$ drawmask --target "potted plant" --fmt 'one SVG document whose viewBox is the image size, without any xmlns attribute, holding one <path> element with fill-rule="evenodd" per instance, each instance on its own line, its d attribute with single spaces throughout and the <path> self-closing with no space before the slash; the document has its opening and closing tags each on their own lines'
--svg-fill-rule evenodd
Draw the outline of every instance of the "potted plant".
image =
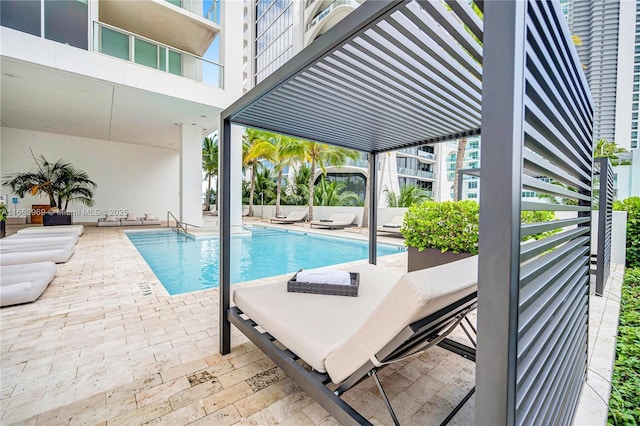
<svg viewBox="0 0 640 426">
<path fill-rule="evenodd" d="M 8 210 L 5 204 L 4 203 L 0 203 L 0 238 L 4 238 L 6 235 L 6 221 L 8 214 Z"/>
<path fill-rule="evenodd" d="M 448 201 L 442 202 L 428 201 L 410 206 L 405 216 L 401 232 L 405 239 L 405 243 L 408 247 L 408 272 L 439 265 L 472 256 L 478 253 L 478 240 L 479 206 L 475 201 Z"/>
<path fill-rule="evenodd" d="M 427 201 L 411 206 L 406 213 L 401 231 L 405 239 L 405 243 L 408 247 L 408 272 L 435 266 L 478 254 L 479 222 L 479 204 L 473 201 L 467 200 L 458 202 L 450 201 L 441 202 Z M 522 211 L 521 218 L 522 223 L 534 223 L 551 221 L 556 219 L 555 213 L 551 211 Z M 556 229 L 523 237 L 522 242 L 536 240 L 556 234 L 559 230 Z"/>
<path fill-rule="evenodd" d="M 37 168 L 35 172 L 23 172 L 5 176 L 2 184 L 9 186 L 13 192 L 22 198 L 27 193 L 34 195 L 44 195 L 48 197 L 50 209 L 43 217 L 44 226 L 53 225 L 72 224 L 72 215 L 67 210 L 70 203 L 77 202 L 89 206 L 93 206 L 93 192 L 97 185 L 90 179 L 87 173 L 74 167 L 69 163 L 60 159 L 54 163 L 48 162 L 43 155 L 38 158 L 34 158 Z"/>
</svg>

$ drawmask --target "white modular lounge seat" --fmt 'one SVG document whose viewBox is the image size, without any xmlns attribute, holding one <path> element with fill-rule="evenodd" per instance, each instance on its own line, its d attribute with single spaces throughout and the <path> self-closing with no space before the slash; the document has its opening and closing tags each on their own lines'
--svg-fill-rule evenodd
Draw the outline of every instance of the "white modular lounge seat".
<svg viewBox="0 0 640 426">
<path fill-rule="evenodd" d="M 140 218 L 135 214 L 130 213 L 125 217 L 120 219 L 120 225 L 123 226 L 142 226 L 142 219 Z"/>
<path fill-rule="evenodd" d="M 0 273 L 0 307 L 24 303 L 32 302 L 39 298 L 56 275 L 57 269 L 55 263 L 51 262 L 37 262 L 35 263 L 21 264 L 6 266 L 2 266 L 2 270 Z"/>
<path fill-rule="evenodd" d="M 57 226 L 29 227 L 18 230 L 17 233 L 19 234 L 36 233 L 34 234 L 49 233 L 75 233 L 79 236 L 83 235 L 84 229 L 84 225 L 59 225 Z"/>
<path fill-rule="evenodd" d="M 98 218 L 97 225 L 99 227 L 116 227 L 121 226 L 120 220 L 122 219 L 116 216 L 108 215 L 106 217 L 102 218 Z"/>
<path fill-rule="evenodd" d="M 270 218 L 270 223 L 288 224 L 293 223 L 300 222 L 304 221 L 307 216 L 307 211 L 303 210 L 292 210 L 288 215 L 284 216 L 278 216 Z"/>
<path fill-rule="evenodd" d="M 310 222 L 310 227 L 314 227 L 330 229 L 340 229 L 352 226 L 356 226 L 354 223 L 357 217 L 355 213 L 334 213 L 326 220 L 315 220 Z"/>
<path fill-rule="evenodd" d="M 161 225 L 161 221 L 160 221 L 159 217 L 158 217 L 151 213 L 145 213 L 145 214 L 142 218 L 141 216 L 142 224 L 143 226 L 148 225 Z"/>
<path fill-rule="evenodd" d="M 16 245 L 8 245 L 0 244 L 0 265 L 10 265 L 50 261 L 56 263 L 64 263 L 68 261 L 75 251 L 75 245 L 73 242 L 63 243 L 32 243 Z"/>
<path fill-rule="evenodd" d="M 234 289 L 233 300 L 236 306 L 229 310 L 230 321 L 246 335 L 292 377 L 305 391 L 313 393 L 317 401 L 334 415 L 336 406 L 358 422 L 369 423 L 338 396 L 384 364 L 406 354 L 406 350 L 420 348 L 432 341 L 463 356 L 475 360 L 475 349 L 444 338 L 476 306 L 478 257 L 474 257 L 410 273 L 404 273 L 372 265 L 361 265 L 347 268 L 351 272 L 360 272 L 360 284 L 358 297 L 349 297 L 287 292 L 286 282 Z M 314 369 L 308 374 L 289 364 L 289 360 L 299 358 Z M 290 352 L 273 349 L 273 337 Z M 338 386 L 336 395 L 324 385 L 330 382 Z M 260 326 L 267 334 L 259 332 L 254 325 Z"/>
<path fill-rule="evenodd" d="M 377 232 L 385 232 L 391 234 L 395 236 L 402 236 L 400 229 L 402 228 L 404 220 L 404 215 L 394 216 L 391 221 L 382 225 L 377 227 Z"/>
<path fill-rule="evenodd" d="M 61 234 L 53 236 L 49 235 L 43 236 L 36 236 L 13 234 L 15 235 L 0 240 L 0 245 L 5 246 L 17 245 L 32 244 L 63 244 L 70 243 L 77 244 L 78 236 L 74 234 Z"/>
<path fill-rule="evenodd" d="M 4 238 L 3 241 L 12 240 L 33 240 L 35 239 L 41 241 L 55 241 L 55 239 L 63 238 L 73 240 L 76 244 L 80 237 L 78 234 L 73 232 L 69 233 L 62 233 L 39 233 L 35 234 L 33 233 L 19 234 L 17 233 Z"/>
</svg>

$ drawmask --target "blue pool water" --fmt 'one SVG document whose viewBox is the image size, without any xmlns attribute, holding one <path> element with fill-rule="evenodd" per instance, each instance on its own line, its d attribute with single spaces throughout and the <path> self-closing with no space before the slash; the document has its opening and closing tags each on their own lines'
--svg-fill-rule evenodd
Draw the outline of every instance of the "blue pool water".
<svg viewBox="0 0 640 426">
<path fill-rule="evenodd" d="M 231 282 L 235 283 L 295 272 L 300 269 L 321 267 L 368 258 L 368 243 L 361 241 L 270 228 L 252 227 L 250 234 L 233 236 L 231 240 Z M 170 230 L 162 231 L 152 231 L 126 232 L 129 238 L 169 293 L 173 295 L 219 286 L 219 238 L 196 240 Z M 379 257 L 404 251 L 403 247 L 379 244 L 377 252 Z"/>
</svg>

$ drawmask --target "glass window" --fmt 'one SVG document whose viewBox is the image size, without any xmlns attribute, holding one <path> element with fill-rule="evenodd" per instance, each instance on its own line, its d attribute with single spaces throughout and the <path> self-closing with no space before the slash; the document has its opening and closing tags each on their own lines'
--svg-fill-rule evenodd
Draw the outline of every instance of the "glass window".
<svg viewBox="0 0 640 426">
<path fill-rule="evenodd" d="M 0 3 L 0 23 L 2 26 L 37 36 L 41 36 L 41 5 L 39 1 L 9 0 L 2 0 Z M 85 20 L 85 26 L 88 24 Z"/>
<path fill-rule="evenodd" d="M 467 198 L 472 199 L 476 199 L 478 196 L 478 194 L 474 192 L 471 192 L 467 194 Z"/>
<path fill-rule="evenodd" d="M 88 46 L 88 0 L 44 0 L 45 26 L 45 38 L 65 44 L 87 50 Z"/>
<path fill-rule="evenodd" d="M 101 30 L 101 47 L 100 51 L 105 54 L 126 60 L 130 60 L 129 47 L 129 39 L 128 35 L 103 27 Z"/>
<path fill-rule="evenodd" d="M 139 64 L 154 68 L 158 68 L 158 46 L 140 39 L 136 38 L 134 43 L 135 47 L 135 62 Z"/>
<path fill-rule="evenodd" d="M 182 75 L 182 55 L 179 53 L 173 51 L 169 51 L 169 73 L 171 73 L 177 75 Z"/>
<path fill-rule="evenodd" d="M 478 188 L 478 182 L 476 181 L 469 181 L 468 184 L 468 188 L 470 189 L 474 189 Z"/>
</svg>

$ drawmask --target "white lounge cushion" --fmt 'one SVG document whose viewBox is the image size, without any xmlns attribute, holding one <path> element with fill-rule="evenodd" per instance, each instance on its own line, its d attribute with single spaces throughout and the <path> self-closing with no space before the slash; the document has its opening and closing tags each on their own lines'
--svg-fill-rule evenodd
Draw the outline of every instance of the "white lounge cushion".
<svg viewBox="0 0 640 426">
<path fill-rule="evenodd" d="M 286 282 L 253 287 L 234 289 L 233 299 L 237 306 L 253 320 L 316 370 L 328 373 L 334 383 L 340 383 L 365 364 L 400 332 L 406 326 L 437 311 L 474 292 L 477 287 L 477 255 L 455 262 L 423 270 L 405 273 L 371 265 L 363 265 L 347 268 L 351 271 L 361 273 L 360 280 L 359 297 L 329 296 L 286 292 Z"/>
<path fill-rule="evenodd" d="M 0 306 L 6 306 L 35 301 L 44 291 L 56 275 L 56 265 L 52 262 L 40 262 L 27 264 L 3 266 L 0 276 Z"/>
<path fill-rule="evenodd" d="M 391 290 L 388 295 L 370 314 L 358 329 L 339 347 L 328 355 L 325 361 L 325 367 L 334 383 L 339 383 L 347 378 L 376 354 L 400 332 L 403 328 L 416 321 L 427 316 L 476 291 L 477 285 L 478 255 L 458 261 L 404 274 Z M 334 312 L 338 317 L 341 313 Z"/>
<path fill-rule="evenodd" d="M 41 262 L 66 263 L 75 251 L 75 244 L 71 243 L 66 244 L 29 244 L 13 246 L 0 246 L 0 265 L 10 265 Z"/>
<path fill-rule="evenodd" d="M 358 297 L 335 296 L 299 293 L 287 293 L 286 282 L 234 289 L 233 296 L 234 303 L 253 320 L 267 330 L 283 344 L 303 359 L 315 369 L 322 372 L 326 371 L 324 363 L 326 357 L 344 343 L 359 327 L 375 306 L 377 306 L 402 274 L 403 272 L 366 264 L 344 268 L 351 272 L 360 272 L 360 284 Z"/>
<path fill-rule="evenodd" d="M 84 231 L 83 225 L 58 225 L 60 226 L 32 227 L 24 228 L 17 231 L 18 234 L 25 233 L 75 233 L 78 235 L 82 235 Z"/>
<path fill-rule="evenodd" d="M 27 240 L 28 241 L 40 241 L 44 242 L 53 241 L 59 241 L 63 242 L 70 241 L 77 243 L 79 238 L 78 234 L 74 233 L 59 233 L 43 234 L 24 233 L 22 234 L 14 234 L 3 239 L 4 242 L 11 241 L 10 242 Z"/>
</svg>

